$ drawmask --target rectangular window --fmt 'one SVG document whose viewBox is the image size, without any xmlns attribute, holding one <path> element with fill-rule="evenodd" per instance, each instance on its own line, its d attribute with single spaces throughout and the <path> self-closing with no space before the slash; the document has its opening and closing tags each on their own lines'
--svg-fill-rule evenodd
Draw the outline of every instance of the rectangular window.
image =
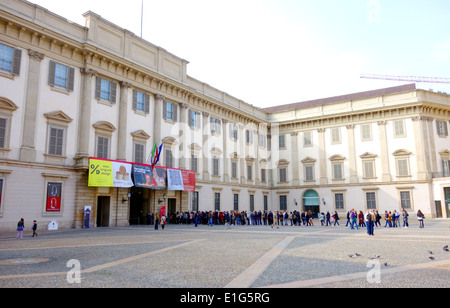
<svg viewBox="0 0 450 308">
<path fill-rule="evenodd" d="M 5 149 L 6 147 L 6 129 L 7 119 L 3 118 L 0 118 L 0 149 Z"/>
<path fill-rule="evenodd" d="M 264 169 L 261 169 L 261 182 L 264 182 L 262 183 L 266 182 L 266 169 L 262 168 Z"/>
<path fill-rule="evenodd" d="M 373 178 L 375 177 L 374 166 L 374 161 L 365 161 L 363 162 L 364 172 L 364 178 Z"/>
<path fill-rule="evenodd" d="M 376 199 L 375 192 L 367 192 L 366 195 L 366 199 L 367 209 L 371 209 L 375 210 L 376 208 Z"/>
<path fill-rule="evenodd" d="M 173 159 L 172 150 L 168 149 L 166 149 L 165 152 L 165 166 L 169 168 L 173 168 Z"/>
<path fill-rule="evenodd" d="M 285 135 L 279 135 L 279 149 L 284 149 L 286 148 L 285 139 Z"/>
<path fill-rule="evenodd" d="M 238 194 L 234 194 L 234 210 L 237 211 L 239 210 L 239 196 Z"/>
<path fill-rule="evenodd" d="M 220 211 L 220 193 L 215 193 L 214 199 L 215 209 L 216 211 Z"/>
<path fill-rule="evenodd" d="M 401 207 L 405 209 L 411 209 L 411 201 L 410 192 L 408 191 L 402 191 L 400 192 L 401 202 Z"/>
<path fill-rule="evenodd" d="M 394 121 L 394 137 L 398 138 L 401 137 L 406 137 L 405 127 L 404 120 L 398 120 Z"/>
<path fill-rule="evenodd" d="M 20 49 L 16 49 L 2 44 L 0 44 L 0 70 L 5 71 L 14 75 L 20 75 L 21 57 L 22 52 Z"/>
<path fill-rule="evenodd" d="M 232 178 L 237 178 L 237 164 L 236 162 L 232 162 L 231 164 L 232 170 Z"/>
<path fill-rule="evenodd" d="M 253 166 L 249 165 L 247 167 L 248 178 L 247 176 L 248 180 L 252 180 L 253 179 L 252 174 L 252 167 Z"/>
<path fill-rule="evenodd" d="M 253 132 L 249 130 L 247 130 L 245 131 L 246 135 L 246 143 L 248 144 L 252 144 L 253 142 Z"/>
<path fill-rule="evenodd" d="M 279 178 L 281 183 L 283 183 L 287 182 L 287 168 L 280 168 L 279 171 L 280 178 Z"/>
<path fill-rule="evenodd" d="M 145 144 L 135 143 L 135 157 L 134 161 L 137 163 L 143 164 L 144 163 L 145 151 Z"/>
<path fill-rule="evenodd" d="M 193 110 L 189 110 L 189 125 L 193 128 L 199 128 L 200 126 L 200 113 Z"/>
<path fill-rule="evenodd" d="M 64 134 L 64 129 L 60 129 L 51 127 L 50 130 L 50 134 L 49 145 L 48 154 L 62 156 L 63 154 Z"/>
<path fill-rule="evenodd" d="M 213 175 L 215 176 L 219 176 L 219 159 L 215 158 L 213 158 Z"/>
<path fill-rule="evenodd" d="M 3 199 L 2 200 L 3 195 L 3 179 L 0 179 L 0 214 L 1 212 L 2 201 Z"/>
<path fill-rule="evenodd" d="M 235 140 L 236 142 L 238 139 L 238 126 L 235 124 L 231 124 L 230 127 L 230 138 Z"/>
<path fill-rule="evenodd" d="M 163 106 L 163 117 L 165 120 L 169 120 L 174 122 L 178 121 L 177 120 L 178 105 L 177 104 L 166 101 L 164 101 Z"/>
<path fill-rule="evenodd" d="M 341 193 L 336 193 L 335 196 L 335 206 L 336 210 L 343 210 L 344 208 L 344 195 Z"/>
<path fill-rule="evenodd" d="M 314 167 L 312 166 L 306 166 L 304 167 L 305 173 L 305 181 L 314 181 Z"/>
<path fill-rule="evenodd" d="M 117 85 L 116 83 L 108 80 L 106 80 L 100 77 L 96 77 L 96 85 L 95 98 L 99 100 L 106 101 L 112 103 L 116 103 L 116 99 Z"/>
<path fill-rule="evenodd" d="M 194 155 L 192 153 L 191 158 L 191 171 L 193 171 L 197 173 L 198 173 L 198 158 Z"/>
<path fill-rule="evenodd" d="M 133 108 L 135 111 L 139 111 L 143 112 L 147 114 L 149 113 L 150 103 L 150 95 L 139 91 L 137 90 L 133 90 Z"/>
<path fill-rule="evenodd" d="M 341 143 L 341 139 L 340 128 L 332 128 L 331 131 L 331 143 L 334 144 L 339 144 Z"/>
<path fill-rule="evenodd" d="M 74 77 L 75 69 L 55 62 L 54 61 L 50 61 L 49 75 L 48 80 L 50 86 L 58 87 L 70 91 L 74 91 Z"/>
<path fill-rule="evenodd" d="M 284 211 L 287 210 L 287 196 L 285 195 L 280 195 L 279 200 L 280 198 L 280 211 Z"/>
<path fill-rule="evenodd" d="M 198 213 L 199 207 L 199 192 L 193 192 L 192 199 L 192 209 L 193 211 L 197 211 Z"/>
<path fill-rule="evenodd" d="M 222 120 L 211 117 L 210 119 L 210 123 L 211 127 L 210 126 L 211 132 L 211 134 L 221 134 L 221 121 Z"/>
<path fill-rule="evenodd" d="M 437 120 L 437 128 L 438 136 L 441 137 L 447 137 L 448 135 L 448 129 L 447 122 L 445 121 L 441 121 Z"/>
<path fill-rule="evenodd" d="M 264 211 L 267 211 L 268 209 L 268 196 L 266 195 L 263 196 L 264 207 Z"/>
<path fill-rule="evenodd" d="M 250 212 L 254 212 L 255 211 L 254 200 L 254 195 L 250 195 Z"/>
<path fill-rule="evenodd" d="M 95 155 L 99 158 L 108 159 L 109 157 L 109 139 L 104 137 L 98 136 L 97 139 L 97 155 Z"/>
<path fill-rule="evenodd" d="M 49 212 L 60 212 L 61 210 L 61 203 L 62 187 L 62 183 L 48 183 L 47 186 L 47 192 L 46 211 Z"/>
<path fill-rule="evenodd" d="M 259 146 L 265 148 L 266 148 L 267 144 L 267 136 L 263 134 L 259 134 L 258 136 L 259 142 Z"/>
<path fill-rule="evenodd" d="M 410 175 L 409 173 L 408 160 L 407 158 L 403 158 L 401 159 L 397 159 L 398 176 L 408 176 Z"/>
<path fill-rule="evenodd" d="M 307 147 L 312 146 L 312 132 L 304 132 L 303 134 L 304 138 L 303 139 L 303 143 L 304 147 Z"/>
<path fill-rule="evenodd" d="M 371 141 L 372 139 L 372 135 L 371 124 L 364 124 L 362 125 L 361 126 L 361 141 Z"/>
<path fill-rule="evenodd" d="M 339 163 L 335 163 L 334 165 L 333 163 L 333 179 L 338 180 L 344 179 L 343 176 L 343 172 L 342 167 L 343 169 L 343 164 Z"/>
</svg>

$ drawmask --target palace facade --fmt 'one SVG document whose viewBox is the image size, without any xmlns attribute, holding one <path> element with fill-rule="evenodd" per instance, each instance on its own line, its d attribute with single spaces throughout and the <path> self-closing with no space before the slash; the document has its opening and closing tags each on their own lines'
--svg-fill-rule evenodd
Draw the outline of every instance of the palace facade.
<svg viewBox="0 0 450 308">
<path fill-rule="evenodd" d="M 450 218 L 450 138 L 448 134 L 450 115 L 450 95 L 417 89 L 414 84 L 263 109 L 256 107 L 187 75 L 188 62 L 89 11 L 85 15 L 85 26 L 75 24 L 41 7 L 22 0 L 11 0 L 0 4 L 0 232 L 14 230 L 18 220 L 24 217 L 26 224 L 36 219 L 42 225 L 56 221 L 60 229 L 81 228 L 85 225 L 85 206 L 91 206 L 90 227 L 123 226 L 140 223 L 143 213 L 160 211 L 163 206 L 169 211 L 289 211 L 338 212 L 342 216 L 349 210 L 375 209 L 381 212 L 406 208 L 413 216 L 419 209 L 429 218 Z M 196 179 L 194 191 L 148 189 L 135 187 L 89 187 L 90 157 L 142 165 L 148 164 L 155 143 L 163 146 L 159 165 L 171 169 L 195 171 Z"/>
</svg>

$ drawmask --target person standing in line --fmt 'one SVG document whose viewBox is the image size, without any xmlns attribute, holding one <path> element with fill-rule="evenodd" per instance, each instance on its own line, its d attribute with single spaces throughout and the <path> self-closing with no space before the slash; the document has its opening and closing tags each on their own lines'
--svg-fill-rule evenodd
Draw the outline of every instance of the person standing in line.
<svg viewBox="0 0 450 308">
<path fill-rule="evenodd" d="M 274 218 L 273 221 L 273 225 L 272 223 L 271 227 L 272 229 L 275 225 L 277 229 L 278 227 L 279 229 L 279 220 Z M 275 211 L 274 213 L 274 217 L 278 217 L 278 213 L 279 215 L 278 211 Z"/>
<path fill-rule="evenodd" d="M 326 226 L 331 225 L 331 221 L 330 220 L 331 216 L 329 212 L 330 211 L 327 211 L 326 216 Z"/>
<path fill-rule="evenodd" d="M 365 218 L 366 227 L 367 229 L 367 234 L 370 235 L 374 235 L 374 223 L 375 217 L 373 213 L 371 211 L 367 210 L 367 211 L 364 218 Z"/>
<path fill-rule="evenodd" d="M 321 226 L 324 226 L 325 215 L 323 212 L 321 214 L 320 212 L 319 219 L 321 223 Z"/>
<path fill-rule="evenodd" d="M 351 229 L 354 229 L 356 225 L 356 229 L 359 229 L 358 225 L 356 221 L 357 215 L 354 209 L 352 209 L 350 213 L 350 216 L 352 220 L 351 225 Z"/>
<path fill-rule="evenodd" d="M 20 238 L 23 238 L 23 231 L 25 228 L 24 224 L 24 220 L 25 219 L 21 218 L 17 225 L 17 232 L 16 239 L 18 239 L 20 235 Z"/>
<path fill-rule="evenodd" d="M 351 221 L 350 216 L 350 211 L 347 211 L 347 221 L 345 227 L 349 227 L 347 226 L 352 224 L 351 223 L 350 219 Z"/>
<path fill-rule="evenodd" d="M 36 235 L 37 238 L 38 234 L 36 233 L 37 227 L 37 223 L 35 219 L 33 222 L 32 230 L 33 230 L 32 238 L 33 237 Z"/>
<path fill-rule="evenodd" d="M 380 227 L 381 227 L 381 225 L 380 221 L 382 218 L 378 211 L 376 211 L 375 216 L 375 226 Z"/>
<path fill-rule="evenodd" d="M 157 214 L 156 212 L 154 218 L 155 226 L 155 230 L 158 230 L 159 218 L 158 212 Z"/>
<path fill-rule="evenodd" d="M 402 209 L 403 223 L 403 228 L 407 228 L 409 227 L 408 218 L 409 214 L 408 213 L 405 209 Z"/>
<path fill-rule="evenodd" d="M 162 216 L 161 219 L 161 227 L 163 231 L 164 229 L 165 224 L 166 226 L 167 221 L 166 220 L 166 216 Z"/>
<path fill-rule="evenodd" d="M 424 228 L 424 223 L 423 221 L 425 218 L 424 214 L 422 213 L 420 209 L 419 209 L 417 213 L 417 220 L 418 218 L 419 226 L 420 228 Z"/>
</svg>

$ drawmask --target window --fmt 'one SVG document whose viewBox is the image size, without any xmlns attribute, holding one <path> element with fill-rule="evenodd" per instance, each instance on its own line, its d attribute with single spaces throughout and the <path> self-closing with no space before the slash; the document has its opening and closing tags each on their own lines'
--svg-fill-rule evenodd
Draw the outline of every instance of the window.
<svg viewBox="0 0 450 308">
<path fill-rule="evenodd" d="M 7 119 L 3 118 L 0 118 L 0 149 L 5 149 L 6 147 L 6 131 Z"/>
<path fill-rule="evenodd" d="M 191 171 L 195 171 L 193 172 L 198 173 L 198 159 L 195 155 L 191 154 Z"/>
<path fill-rule="evenodd" d="M 279 149 L 282 150 L 280 149 L 284 149 L 286 148 L 285 139 L 285 135 L 279 135 Z"/>
<path fill-rule="evenodd" d="M 143 112 L 146 114 L 150 113 L 149 112 L 150 104 L 150 95 L 139 91 L 137 90 L 133 90 L 133 110 Z"/>
<path fill-rule="evenodd" d="M 339 144 L 341 143 L 341 139 L 340 128 L 333 128 L 330 130 L 331 134 L 331 143 L 334 144 Z"/>
<path fill-rule="evenodd" d="M 400 176 L 409 176 L 408 158 L 399 158 L 396 160 L 397 164 L 397 175 Z"/>
<path fill-rule="evenodd" d="M 287 210 L 287 196 L 285 195 L 280 195 L 279 200 L 280 198 L 280 211 L 284 211 Z"/>
<path fill-rule="evenodd" d="M 312 146 L 312 132 L 304 132 L 303 135 L 304 139 L 303 137 L 303 143 L 304 147 L 308 147 Z"/>
<path fill-rule="evenodd" d="M 169 168 L 173 168 L 173 159 L 172 150 L 170 149 L 166 149 L 165 152 L 165 166 Z"/>
<path fill-rule="evenodd" d="M 198 211 L 199 209 L 199 192 L 193 192 L 192 199 L 192 210 L 194 211 Z"/>
<path fill-rule="evenodd" d="M 210 126 L 211 132 L 211 134 L 221 134 L 221 121 L 222 120 L 211 117 L 210 119 L 210 123 L 211 127 Z"/>
<path fill-rule="evenodd" d="M 337 193 L 333 196 L 335 196 L 335 209 L 338 210 L 344 210 L 344 194 L 342 193 Z"/>
<path fill-rule="evenodd" d="M 361 126 L 361 141 L 371 141 L 372 139 L 372 129 L 371 124 L 364 124 L 362 125 Z"/>
<path fill-rule="evenodd" d="M 312 165 L 306 165 L 304 166 L 305 176 L 305 181 L 314 181 L 314 166 Z"/>
<path fill-rule="evenodd" d="M 0 45 L 0 70 L 10 73 L 14 75 L 20 75 L 21 56 L 22 52 L 21 50 L 17 49 L 1 44 Z"/>
<path fill-rule="evenodd" d="M 175 122 L 177 121 L 177 113 L 178 111 L 177 104 L 172 103 L 170 102 L 164 101 L 163 106 L 163 116 L 165 120 L 169 120 Z"/>
<path fill-rule="evenodd" d="M 363 166 L 364 178 L 374 178 L 375 176 L 374 165 L 374 161 L 363 161 Z"/>
<path fill-rule="evenodd" d="M 213 176 L 219 176 L 219 159 L 215 158 L 213 158 Z"/>
<path fill-rule="evenodd" d="M 447 137 L 448 135 L 448 129 L 447 122 L 445 121 L 441 121 L 437 120 L 436 122 L 437 128 L 437 132 L 439 137 Z"/>
<path fill-rule="evenodd" d="M 134 162 L 138 163 L 143 164 L 145 159 L 145 145 L 140 143 L 135 143 L 134 156 Z"/>
<path fill-rule="evenodd" d="M 280 175 L 279 179 L 281 183 L 286 183 L 287 181 L 287 168 L 280 168 L 279 171 L 279 177 Z"/>
<path fill-rule="evenodd" d="M 234 194 L 233 199 L 234 206 L 234 210 L 237 211 L 239 210 L 239 196 L 238 194 Z"/>
<path fill-rule="evenodd" d="M 253 132 L 249 130 L 247 130 L 245 131 L 246 135 L 246 143 L 249 144 L 253 144 Z"/>
<path fill-rule="evenodd" d="M 237 178 L 237 162 L 233 162 L 231 163 L 232 173 L 232 178 Z"/>
<path fill-rule="evenodd" d="M 343 174 L 343 164 L 341 163 L 333 163 L 333 179 L 336 180 L 340 180 L 344 179 Z"/>
<path fill-rule="evenodd" d="M 250 212 L 254 212 L 255 208 L 254 203 L 254 195 L 250 195 Z"/>
<path fill-rule="evenodd" d="M 97 136 L 97 152 L 96 156 L 99 158 L 108 159 L 109 157 L 109 138 L 104 137 L 100 136 Z"/>
<path fill-rule="evenodd" d="M 96 77 L 96 86 L 95 97 L 96 99 L 112 103 L 116 103 L 116 99 L 117 85 L 116 83 L 108 80 L 106 80 L 100 77 Z"/>
<path fill-rule="evenodd" d="M 250 181 L 253 179 L 252 174 L 252 165 L 248 165 L 247 167 L 247 171 L 248 177 L 246 178 Z"/>
<path fill-rule="evenodd" d="M 238 139 L 238 126 L 235 124 L 231 124 L 230 127 L 230 138 L 235 140 L 236 142 Z"/>
<path fill-rule="evenodd" d="M 200 113 L 196 111 L 192 110 L 189 110 L 189 126 L 193 128 L 200 128 Z"/>
<path fill-rule="evenodd" d="M 49 85 L 52 86 L 61 88 L 65 89 L 69 91 L 74 91 L 74 72 L 75 72 L 74 68 L 69 67 L 55 62 L 50 60 L 49 79 Z"/>
<path fill-rule="evenodd" d="M 264 169 L 261 169 L 261 182 L 264 182 L 262 183 L 266 182 L 266 169 L 262 168 Z"/>
<path fill-rule="evenodd" d="M 2 212 L 2 203 L 3 197 L 2 199 L 3 195 L 3 181 L 5 180 L 1 179 L 0 180 L 0 215 Z"/>
<path fill-rule="evenodd" d="M 398 138 L 402 137 L 406 137 L 406 133 L 404 124 L 404 120 L 397 120 L 395 121 L 394 122 L 394 137 Z"/>
<path fill-rule="evenodd" d="M 216 211 L 220 211 L 220 193 L 214 193 L 214 199 L 215 209 Z"/>
<path fill-rule="evenodd" d="M 444 159 L 442 159 L 443 176 L 445 177 L 449 177 L 450 175 L 450 160 Z"/>
<path fill-rule="evenodd" d="M 376 206 L 376 196 L 375 192 L 366 192 L 366 202 L 367 208 L 368 210 L 373 209 L 374 211 L 377 207 Z"/>
<path fill-rule="evenodd" d="M 406 209 L 411 209 L 411 200 L 410 191 L 400 191 L 401 207 L 401 208 Z"/>
<path fill-rule="evenodd" d="M 266 148 L 267 144 L 267 136 L 263 134 L 260 134 L 258 135 L 259 139 L 258 137 L 259 141 L 259 146 L 265 148 Z"/>
<path fill-rule="evenodd" d="M 265 195 L 263 196 L 264 210 L 265 211 L 269 210 L 268 209 L 268 197 L 269 196 Z"/>
<path fill-rule="evenodd" d="M 49 143 L 48 154 L 61 156 L 63 155 L 64 135 L 64 129 L 54 128 L 55 127 L 50 127 L 50 132 Z"/>
</svg>

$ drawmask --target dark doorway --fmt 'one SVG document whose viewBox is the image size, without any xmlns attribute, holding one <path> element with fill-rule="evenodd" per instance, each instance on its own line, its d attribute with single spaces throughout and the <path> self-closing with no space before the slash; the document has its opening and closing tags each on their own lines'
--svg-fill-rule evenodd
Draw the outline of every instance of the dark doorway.
<svg viewBox="0 0 450 308">
<path fill-rule="evenodd" d="M 130 225 L 139 225 L 144 224 L 146 223 L 145 218 L 145 214 L 147 214 L 143 212 L 143 188 L 133 187 L 130 192 L 131 192 L 130 203 L 130 216 L 129 221 Z"/>
<path fill-rule="evenodd" d="M 172 214 L 176 213 L 176 199 L 169 198 L 168 201 L 167 216 L 170 220 L 170 217 L 176 217 Z M 175 223 L 175 221 L 170 221 L 170 223 Z"/>
<path fill-rule="evenodd" d="M 110 197 L 100 196 L 98 197 L 97 208 L 97 227 L 109 227 L 110 211 Z"/>
</svg>

